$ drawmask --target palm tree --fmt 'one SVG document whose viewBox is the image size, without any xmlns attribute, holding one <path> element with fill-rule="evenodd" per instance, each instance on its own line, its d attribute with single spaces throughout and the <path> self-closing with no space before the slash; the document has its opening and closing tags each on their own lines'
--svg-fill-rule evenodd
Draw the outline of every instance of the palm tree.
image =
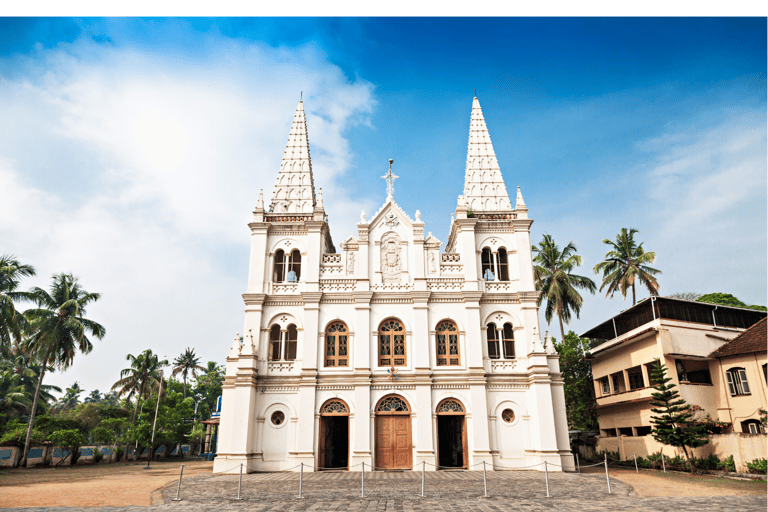
<svg viewBox="0 0 768 512">
<path fill-rule="evenodd" d="M 184 399 L 186 395 L 187 390 L 186 386 L 188 373 L 191 373 L 193 378 L 197 378 L 197 370 L 205 371 L 205 368 L 199 365 L 200 358 L 196 357 L 193 349 L 187 348 L 184 353 L 174 360 L 174 365 L 172 375 L 174 376 L 181 373 L 183 380 Z"/>
<path fill-rule="evenodd" d="M 100 392 L 96 389 L 97 390 L 94 390 L 84 399 L 84 403 L 100 403 L 102 400 L 102 396 Z"/>
<path fill-rule="evenodd" d="M 69 409 L 73 408 L 80 403 L 79 396 L 83 391 L 78 382 L 75 382 L 70 388 L 66 388 L 64 396 L 59 400 L 55 407 L 55 410 L 60 412 Z"/>
<path fill-rule="evenodd" d="M 120 374 L 120 379 L 112 386 L 112 390 L 118 389 L 118 396 L 126 395 L 127 401 L 136 395 L 136 404 L 131 423 L 135 422 L 138 411 L 139 403 L 142 397 L 159 388 L 162 372 L 162 367 L 169 365 L 167 360 L 160 361 L 157 355 L 153 354 L 152 349 L 148 349 L 137 356 L 129 354 L 125 357 L 131 363 L 130 367 L 122 370 Z"/>
<path fill-rule="evenodd" d="M 17 375 L 21 384 L 30 397 L 34 395 L 35 390 L 37 386 L 42 367 L 33 363 L 28 356 L 21 354 L 3 362 L 0 366 L 11 371 Z M 48 405 L 54 403 L 56 399 L 52 392 L 62 393 L 61 388 L 53 385 L 44 384 L 40 386 L 38 407 L 42 404 Z M 50 365 L 45 371 L 52 371 L 53 369 Z"/>
<path fill-rule="evenodd" d="M 17 291 L 21 278 L 35 275 L 35 269 L 30 265 L 22 265 L 12 255 L 1 255 L 0 260 L 0 345 L 9 345 L 13 339 L 18 344 L 21 340 L 21 332 L 26 320 L 16 309 L 14 302 L 25 300 L 30 300 L 30 293 Z"/>
<path fill-rule="evenodd" d="M 546 297 L 545 319 L 550 323 L 554 314 L 558 317 L 561 333 L 561 342 L 565 337 L 563 323 L 570 323 L 572 311 L 578 319 L 583 300 L 577 289 L 584 289 L 594 294 L 597 286 L 591 279 L 571 273 L 574 268 L 580 266 L 582 262 L 582 257 L 576 254 L 576 247 L 571 241 L 561 251 L 550 235 L 544 234 L 543 240 L 536 246 L 531 248 L 536 255 L 534 259 L 534 274 L 536 289 L 541 291 L 538 302 L 538 307 Z"/>
<path fill-rule="evenodd" d="M 81 287 L 77 278 L 71 274 L 54 274 L 50 292 L 38 287 L 31 289 L 31 297 L 38 307 L 26 311 L 25 315 L 29 321 L 31 334 L 30 345 L 36 357 L 42 361 L 42 365 L 33 399 L 24 451 L 20 463 L 24 467 L 27 458 L 37 405 L 44 376 L 49 363 L 63 370 L 71 365 L 75 356 L 79 352 L 86 354 L 92 350 L 92 345 L 86 334 L 88 333 L 102 340 L 105 334 L 105 327 L 85 317 L 87 306 L 100 298 L 100 294 L 88 292 Z"/>
<path fill-rule="evenodd" d="M 11 416 L 15 416 L 25 412 L 31 403 L 30 396 L 26 391 L 20 380 L 19 376 L 9 369 L 0 371 L 0 415 Z"/>
<path fill-rule="evenodd" d="M 618 290 L 626 300 L 627 291 L 631 286 L 632 292 L 633 305 L 636 304 L 635 280 L 646 286 L 651 295 L 658 295 L 658 282 L 654 276 L 662 272 L 646 265 L 655 262 L 656 252 L 644 252 L 643 243 L 635 244 L 634 235 L 639 232 L 633 228 L 622 228 L 620 233 L 616 237 L 616 242 L 606 239 L 602 241 L 613 248 L 606 253 L 605 260 L 594 267 L 595 274 L 603 273 L 600 291 L 607 286 L 606 297 L 611 297 Z"/>
</svg>

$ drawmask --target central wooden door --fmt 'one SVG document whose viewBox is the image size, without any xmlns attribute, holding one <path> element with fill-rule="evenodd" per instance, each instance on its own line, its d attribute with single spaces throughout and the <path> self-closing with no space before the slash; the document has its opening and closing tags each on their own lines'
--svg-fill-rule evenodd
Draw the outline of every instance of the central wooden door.
<svg viewBox="0 0 768 512">
<path fill-rule="evenodd" d="M 404 400 L 396 396 L 388 396 L 381 400 L 376 411 L 375 427 L 376 431 L 376 466 L 380 469 L 412 469 L 412 452 L 411 419 L 409 407 Z"/>
</svg>

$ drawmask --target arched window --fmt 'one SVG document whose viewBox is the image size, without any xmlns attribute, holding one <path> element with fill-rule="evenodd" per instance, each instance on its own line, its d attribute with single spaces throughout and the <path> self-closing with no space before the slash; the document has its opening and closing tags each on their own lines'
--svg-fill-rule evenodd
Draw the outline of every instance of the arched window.
<svg viewBox="0 0 768 512">
<path fill-rule="evenodd" d="M 271 326 L 269 339 L 270 339 L 268 360 L 280 360 L 281 350 L 281 330 L 279 325 L 276 324 Z"/>
<path fill-rule="evenodd" d="M 751 394 L 744 368 L 732 368 L 726 371 L 726 375 L 729 389 L 731 396 L 744 395 L 749 395 Z"/>
<path fill-rule="evenodd" d="M 294 324 L 290 324 L 287 329 L 286 335 L 285 350 L 285 361 L 292 361 L 296 359 L 297 345 L 297 329 Z"/>
<path fill-rule="evenodd" d="M 497 255 L 498 265 L 498 275 L 500 281 L 509 281 L 508 262 L 508 258 L 506 250 L 504 248 L 500 248 Z"/>
<path fill-rule="evenodd" d="M 503 335 L 502 342 L 504 358 L 509 359 L 515 358 L 514 343 L 514 337 L 513 328 L 510 323 L 505 323 L 503 327 Z"/>
<path fill-rule="evenodd" d="M 459 333 L 455 324 L 450 321 L 443 321 L 437 327 L 436 333 L 437 363 L 438 366 L 456 366 L 460 365 L 459 347 Z"/>
<path fill-rule="evenodd" d="M 493 261 L 493 256 L 490 249 L 486 247 L 482 249 L 481 260 L 482 269 L 481 274 L 483 279 L 487 281 L 491 281 L 495 280 L 494 266 Z"/>
<path fill-rule="evenodd" d="M 273 278 L 273 282 L 283 282 L 284 278 L 285 264 L 285 257 L 283 249 L 278 249 L 275 254 Z"/>
<path fill-rule="evenodd" d="M 348 330 L 346 325 L 342 322 L 333 322 L 327 326 L 325 334 L 325 367 L 344 367 L 348 366 Z"/>
<path fill-rule="evenodd" d="M 495 324 L 487 324 L 487 336 L 488 350 L 489 358 L 493 359 L 497 359 L 500 357 L 499 348 L 498 337 L 496 328 Z"/>
<path fill-rule="evenodd" d="M 301 255 L 299 250 L 296 249 L 291 252 L 287 263 L 287 267 L 288 271 L 286 279 L 287 282 L 298 282 L 300 278 L 301 272 Z"/>
<path fill-rule="evenodd" d="M 402 323 L 396 319 L 387 319 L 380 325 L 378 334 L 379 354 L 379 366 L 406 366 L 405 330 Z"/>
</svg>

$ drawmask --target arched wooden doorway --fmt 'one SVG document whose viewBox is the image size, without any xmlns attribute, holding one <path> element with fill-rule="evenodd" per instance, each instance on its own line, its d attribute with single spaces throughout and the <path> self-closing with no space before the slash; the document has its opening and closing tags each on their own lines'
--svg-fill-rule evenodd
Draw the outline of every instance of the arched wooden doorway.
<svg viewBox="0 0 768 512">
<path fill-rule="evenodd" d="M 457 468 L 468 468 L 467 436 L 466 431 L 465 410 L 460 401 L 454 398 L 448 398 L 439 403 L 436 410 L 437 416 L 437 441 L 438 463 L 440 469 Z"/>
<path fill-rule="evenodd" d="M 378 403 L 375 411 L 376 453 L 375 465 L 381 469 L 412 469 L 412 461 L 411 410 L 407 402 L 402 397 L 395 395 L 389 395 L 382 398 Z"/>
<path fill-rule="evenodd" d="M 346 469 L 349 465 L 349 409 L 346 403 L 340 399 L 334 398 L 325 402 L 320 410 L 320 420 L 318 446 L 318 469 Z"/>
</svg>

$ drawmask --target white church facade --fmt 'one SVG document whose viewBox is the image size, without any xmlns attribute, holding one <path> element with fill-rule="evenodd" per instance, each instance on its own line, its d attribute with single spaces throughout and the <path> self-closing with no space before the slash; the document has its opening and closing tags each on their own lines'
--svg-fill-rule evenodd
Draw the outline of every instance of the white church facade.
<svg viewBox="0 0 768 512">
<path fill-rule="evenodd" d="M 260 194 L 251 227 L 251 250 L 243 336 L 237 336 L 228 354 L 214 472 L 237 472 L 241 463 L 256 470 L 286 470 L 303 463 L 306 470 L 350 468 L 410 469 L 414 467 L 482 469 L 482 462 L 496 469 L 529 467 L 547 461 L 551 470 L 575 468 L 568 440 L 563 384 L 557 355 L 549 339 L 541 340 L 532 259 L 528 211 L 519 189 L 511 204 L 477 97 L 473 98 L 464 190 L 457 203 L 444 253 L 439 240 L 425 232 L 418 210 L 412 219 L 394 202 L 390 161 L 388 196 L 379 211 L 369 217 L 361 213 L 356 235 L 342 241 L 337 251 L 331 236 L 320 189 L 316 195 L 303 102 L 298 104 L 270 205 L 266 207 Z"/>
</svg>

